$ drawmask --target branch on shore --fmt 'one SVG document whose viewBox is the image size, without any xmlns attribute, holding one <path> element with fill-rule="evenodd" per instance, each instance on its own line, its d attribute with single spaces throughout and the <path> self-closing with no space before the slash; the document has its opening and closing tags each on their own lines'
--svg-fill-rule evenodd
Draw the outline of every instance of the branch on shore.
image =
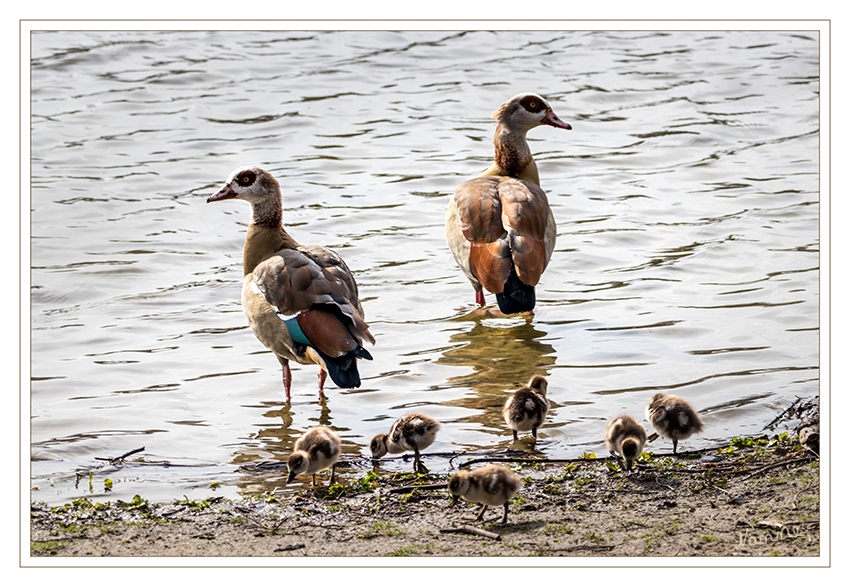
<svg viewBox="0 0 850 587">
<path fill-rule="evenodd" d="M 446 483 L 437 483 L 439 484 L 421 485 L 409 486 L 394 488 L 390 489 L 389 492 L 394 494 L 411 493 L 416 490 L 433 490 L 446 489 L 449 485 Z"/>
<path fill-rule="evenodd" d="M 501 541 L 501 535 L 496 533 L 477 528 L 473 526 L 464 525 L 460 527 L 439 529 L 441 533 L 461 533 L 477 535 L 499 541 Z"/>
<path fill-rule="evenodd" d="M 809 456 L 798 458 L 785 459 L 781 461 L 752 469 L 749 469 L 745 471 L 736 472 L 734 473 L 749 472 L 743 479 L 747 479 L 763 472 L 764 471 L 783 466 L 803 462 L 807 462 L 817 459 L 816 454 L 815 457 Z"/>
</svg>

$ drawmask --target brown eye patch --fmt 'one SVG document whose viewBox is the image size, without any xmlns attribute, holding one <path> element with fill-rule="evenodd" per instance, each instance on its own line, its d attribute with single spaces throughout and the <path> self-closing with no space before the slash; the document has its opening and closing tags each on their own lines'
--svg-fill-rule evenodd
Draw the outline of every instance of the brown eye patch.
<svg viewBox="0 0 850 587">
<path fill-rule="evenodd" d="M 238 184 L 244 186 L 249 186 L 255 182 L 256 178 L 255 173 L 251 170 L 245 170 L 238 174 L 237 179 Z"/>
<path fill-rule="evenodd" d="M 534 113 L 540 112 L 546 109 L 546 106 L 543 100 L 537 96 L 527 95 L 520 101 L 521 105 L 527 110 Z"/>
</svg>

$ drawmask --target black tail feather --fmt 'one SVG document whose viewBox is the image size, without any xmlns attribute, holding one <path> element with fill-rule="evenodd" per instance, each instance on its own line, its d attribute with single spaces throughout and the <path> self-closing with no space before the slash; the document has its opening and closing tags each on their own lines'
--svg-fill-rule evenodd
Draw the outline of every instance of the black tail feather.
<svg viewBox="0 0 850 587">
<path fill-rule="evenodd" d="M 515 270 L 512 266 L 510 275 L 504 286 L 503 293 L 495 295 L 500 309 L 505 314 L 512 314 L 530 311 L 535 307 L 536 302 L 536 298 L 534 286 L 530 286 L 520 281 L 516 274 Z"/>
<path fill-rule="evenodd" d="M 342 388 L 359 388 L 361 384 L 356 358 L 359 357 L 368 360 L 373 360 L 371 355 L 363 346 L 358 346 L 357 348 L 338 357 L 331 357 L 316 349 L 324 361 L 329 376 L 336 385 Z"/>
</svg>

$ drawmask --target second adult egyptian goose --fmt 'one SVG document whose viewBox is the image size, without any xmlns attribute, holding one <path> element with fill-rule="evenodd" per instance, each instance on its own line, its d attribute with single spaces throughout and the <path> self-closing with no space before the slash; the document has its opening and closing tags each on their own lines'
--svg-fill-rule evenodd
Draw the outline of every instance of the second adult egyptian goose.
<svg viewBox="0 0 850 587">
<path fill-rule="evenodd" d="M 571 126 L 559 118 L 545 99 L 534 93 L 517 94 L 501 105 L 492 115 L 497 121 L 494 139 L 495 163 L 480 176 L 460 184 L 450 202 L 446 218 L 446 232 L 448 244 L 456 261 L 475 289 L 475 301 L 480 307 L 485 304 L 483 289 L 495 294 L 501 313 L 508 314 L 531 311 L 536 303 L 535 288 L 552 255 L 556 238 L 556 224 L 545 193 L 540 187 L 539 173 L 526 138 L 527 131 L 540 125 L 570 130 Z"/>
<path fill-rule="evenodd" d="M 252 218 L 246 236 L 243 257 L 244 278 L 242 292 L 243 309 L 253 332 L 260 342 L 274 353 L 281 365 L 286 398 L 290 401 L 291 377 L 289 361 L 319 365 L 319 392 L 323 392 L 324 383 L 328 373 L 336 385 L 345 388 L 359 387 L 361 383 L 356 358 L 373 359 L 362 345 L 363 340 L 375 342 L 364 319 L 356 282 L 344 261 L 337 253 L 319 245 L 299 245 L 282 226 L 282 207 L 279 183 L 270 173 L 256 166 L 247 166 L 233 171 L 224 186 L 206 201 L 212 202 L 230 199 L 243 199 L 252 205 Z"/>
</svg>

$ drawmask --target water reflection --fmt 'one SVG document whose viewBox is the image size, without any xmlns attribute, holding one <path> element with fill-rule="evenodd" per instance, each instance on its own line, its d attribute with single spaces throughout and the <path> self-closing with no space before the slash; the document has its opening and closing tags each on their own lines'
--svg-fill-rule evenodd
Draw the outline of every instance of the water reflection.
<svg viewBox="0 0 850 587">
<path fill-rule="evenodd" d="M 309 475 L 307 483 L 296 482 L 286 483 L 288 469 L 285 463 L 292 451 L 296 440 L 310 428 L 317 426 L 327 426 L 338 432 L 344 432 L 347 428 L 340 428 L 332 425 L 331 410 L 324 395 L 319 397 L 309 402 L 311 408 L 318 404 L 318 415 L 308 420 L 301 419 L 303 426 L 293 427 L 298 411 L 306 406 L 291 403 L 269 402 L 261 405 L 269 407 L 263 413 L 263 424 L 259 431 L 251 435 L 259 442 L 239 444 L 237 452 L 232 457 L 232 463 L 241 465 L 235 484 L 243 495 L 272 492 L 279 493 L 286 490 L 294 491 L 310 484 Z M 343 440 L 343 453 L 360 452 L 359 446 Z M 324 479 L 320 473 L 319 479 Z"/>
<path fill-rule="evenodd" d="M 472 392 L 444 403 L 447 405 L 458 406 L 470 409 L 472 413 L 460 420 L 479 424 L 488 429 L 502 431 L 505 426 L 501 416 L 501 410 L 508 392 L 526 384 L 532 375 L 538 374 L 548 377 L 557 360 L 555 348 L 544 340 L 548 335 L 529 317 L 498 319 L 475 319 L 472 328 L 464 328 L 449 337 L 450 347 L 436 360 L 437 364 L 471 368 L 472 372 L 447 378 L 446 385 L 456 388 L 470 388 Z"/>
</svg>

